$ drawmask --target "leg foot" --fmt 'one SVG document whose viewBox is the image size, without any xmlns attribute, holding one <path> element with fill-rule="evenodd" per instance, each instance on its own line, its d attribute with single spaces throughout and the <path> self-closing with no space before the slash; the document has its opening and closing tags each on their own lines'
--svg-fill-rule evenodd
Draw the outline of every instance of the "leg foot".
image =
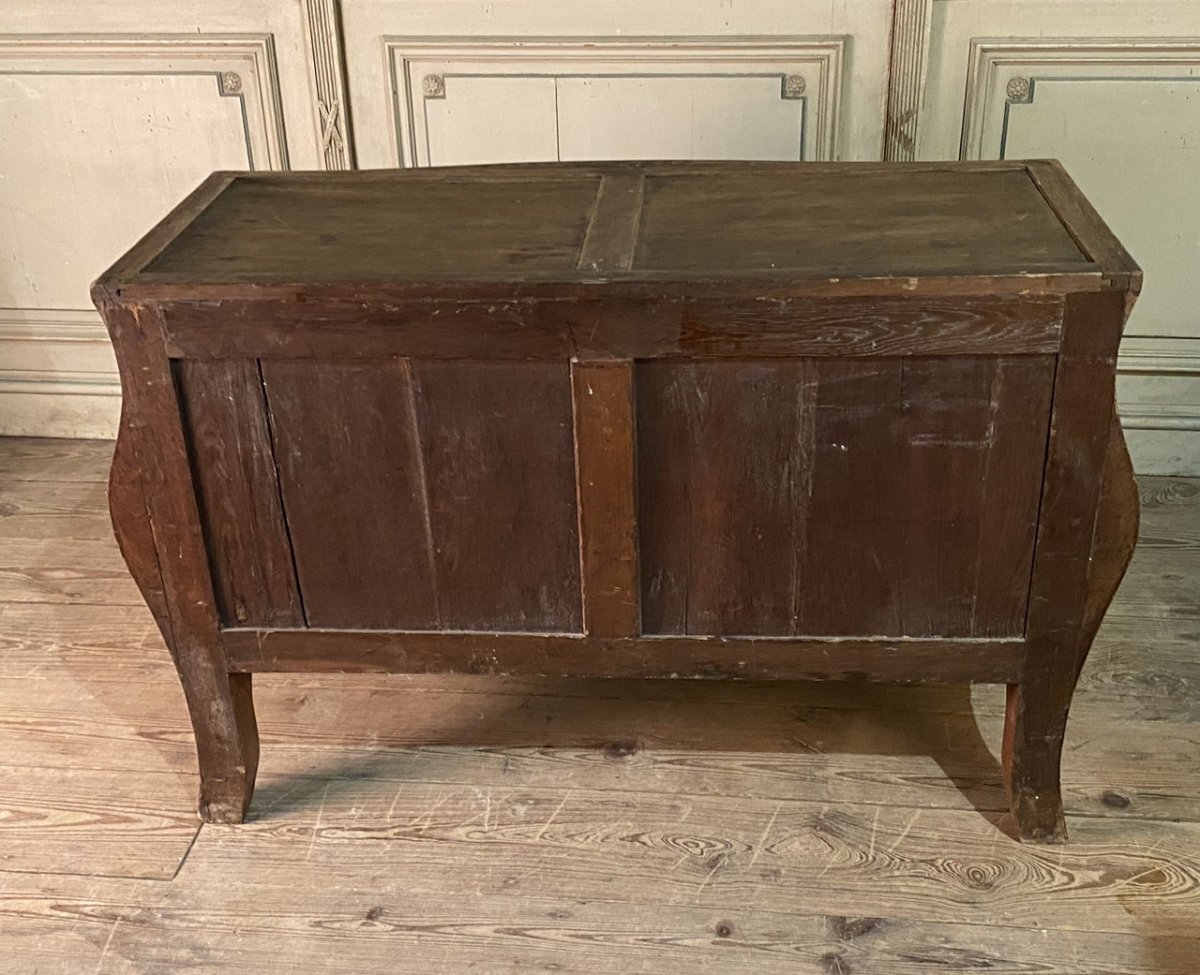
<svg viewBox="0 0 1200 975">
<path fill-rule="evenodd" d="M 1067 838 L 1060 783 L 1061 756 L 1067 715 L 1065 707 L 1058 711 L 1043 706 L 1048 702 L 1031 702 L 1027 690 L 1020 685 L 1009 685 L 1003 752 L 1003 764 L 1010 809 L 1019 839 L 1024 842 L 1063 843 Z"/>
<path fill-rule="evenodd" d="M 252 698 L 251 674 L 228 674 L 229 695 L 217 706 L 204 705 L 206 712 L 198 716 L 193 708 L 193 725 L 196 732 L 200 771 L 199 815 L 207 823 L 234 824 L 244 822 L 253 794 L 259 754 L 259 743 Z"/>
</svg>

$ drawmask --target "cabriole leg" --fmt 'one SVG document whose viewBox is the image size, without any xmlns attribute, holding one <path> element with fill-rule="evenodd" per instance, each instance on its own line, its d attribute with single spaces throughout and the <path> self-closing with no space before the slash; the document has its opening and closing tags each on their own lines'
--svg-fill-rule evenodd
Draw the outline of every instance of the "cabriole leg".
<svg viewBox="0 0 1200 975">
<path fill-rule="evenodd" d="M 1062 654 L 1052 667 L 1040 668 L 1035 681 L 1008 687 L 1003 763 L 1012 813 L 1020 839 L 1038 842 L 1063 842 L 1066 838 L 1060 780 L 1062 751 L 1068 714 L 1078 677 L 1105 613 L 1116 592 L 1132 556 L 1138 529 L 1138 498 L 1132 467 L 1121 428 L 1114 410 L 1105 454 L 1102 485 L 1089 565 L 1087 595 L 1076 655 Z"/>
<path fill-rule="evenodd" d="M 116 304 L 101 290 L 96 297 L 118 350 L 122 377 L 123 406 L 109 486 L 109 505 L 120 550 L 159 627 L 179 673 L 195 735 L 200 777 L 199 814 L 208 823 L 242 823 L 252 795 L 258 759 L 258 742 L 249 674 L 229 674 L 221 642 L 220 628 L 169 361 L 166 357 L 158 314 L 151 309 Z"/>
</svg>

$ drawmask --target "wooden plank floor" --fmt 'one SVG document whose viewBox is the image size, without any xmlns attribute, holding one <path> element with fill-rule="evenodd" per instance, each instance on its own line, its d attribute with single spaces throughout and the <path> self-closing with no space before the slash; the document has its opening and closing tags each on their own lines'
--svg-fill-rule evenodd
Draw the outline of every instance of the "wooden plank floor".
<svg viewBox="0 0 1200 975">
<path fill-rule="evenodd" d="M 1142 545 L 1083 676 L 1070 728 L 1065 775 L 1072 843 L 1064 847 L 1023 847 L 1005 836 L 997 753 L 1002 715 L 1002 689 L 357 677 L 273 677 L 255 682 L 265 749 L 252 822 L 240 827 L 200 827 L 193 813 L 193 753 L 184 703 L 163 645 L 120 560 L 107 523 L 103 482 L 112 447 L 105 443 L 0 439 L 0 971 L 6 975 L 236 973 L 789 973 L 910 975 L 965 972 L 1196 975 L 1200 968 L 1200 480 L 1144 478 Z"/>
</svg>

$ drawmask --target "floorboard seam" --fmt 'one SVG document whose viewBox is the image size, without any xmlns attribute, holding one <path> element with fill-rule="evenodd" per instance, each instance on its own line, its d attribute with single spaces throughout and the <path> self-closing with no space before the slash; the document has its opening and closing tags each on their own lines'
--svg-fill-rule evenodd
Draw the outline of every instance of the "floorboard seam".
<svg viewBox="0 0 1200 975">
<path fill-rule="evenodd" d="M 187 847 L 181 856 L 174 872 L 168 880 L 175 881 L 178 877 L 196 844 L 205 823 L 199 823 Z"/>
</svg>

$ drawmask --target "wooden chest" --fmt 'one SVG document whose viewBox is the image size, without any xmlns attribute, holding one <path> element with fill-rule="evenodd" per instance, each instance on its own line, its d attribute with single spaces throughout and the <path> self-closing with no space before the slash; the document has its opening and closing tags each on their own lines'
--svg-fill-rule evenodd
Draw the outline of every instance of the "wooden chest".
<svg viewBox="0 0 1200 975">
<path fill-rule="evenodd" d="M 258 755 L 249 677 L 257 671 L 383 671 L 547 675 L 999 682 L 1010 686 L 1004 765 L 1020 835 L 1039 840 L 1064 838 L 1058 770 L 1066 715 L 1079 668 L 1132 551 L 1137 500 L 1113 404 L 1114 364 L 1122 328 L 1141 274 L 1056 162 L 881 165 L 625 163 L 312 174 L 215 174 L 95 284 L 123 374 L 124 407 L 109 496 L 119 543 L 179 667 L 196 731 L 204 818 L 240 822 L 250 801 Z"/>
</svg>

